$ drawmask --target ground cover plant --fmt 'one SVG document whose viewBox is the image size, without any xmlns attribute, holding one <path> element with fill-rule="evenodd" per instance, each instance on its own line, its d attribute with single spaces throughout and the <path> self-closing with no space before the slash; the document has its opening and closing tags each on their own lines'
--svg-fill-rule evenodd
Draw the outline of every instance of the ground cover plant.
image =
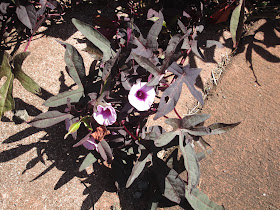
<svg viewBox="0 0 280 210">
<path fill-rule="evenodd" d="M 191 53 L 203 58 L 203 54 L 198 46 L 199 33 L 204 29 L 202 25 L 187 27 L 178 19 L 178 26 L 181 32 L 171 36 L 167 46 L 162 50 L 158 42 L 164 22 L 163 14 L 159 11 L 149 10 L 147 18 L 155 22 L 145 37 L 142 35 L 141 31 L 132 20 L 120 21 L 120 25 L 113 39 L 109 41 L 94 28 L 76 19 L 72 19 L 73 24 L 88 40 L 102 52 L 102 58 L 98 61 L 94 61 L 88 75 L 86 73 L 82 57 L 75 47 L 67 43 L 59 42 L 65 49 L 65 60 L 68 73 L 76 84 L 76 88 L 51 97 L 45 101 L 44 105 L 51 108 L 48 112 L 38 115 L 30 123 L 33 127 L 44 128 L 52 126 L 65 121 L 67 131 L 64 139 L 73 137 L 77 142 L 72 147 L 83 146 L 90 151 L 84 155 L 84 160 L 80 167 L 80 172 L 98 161 L 108 166 L 116 176 L 116 185 L 118 189 L 128 188 L 139 184 L 144 193 L 148 197 L 147 208 L 156 209 L 162 197 L 165 197 L 171 201 L 184 207 L 188 205 L 195 209 L 224 209 L 210 200 L 198 188 L 200 176 L 199 161 L 209 153 L 208 146 L 202 136 L 224 133 L 239 124 L 216 123 L 209 126 L 202 125 L 211 115 L 199 114 L 182 117 L 175 108 L 181 94 L 184 82 L 193 96 L 203 105 L 203 96 L 194 86 L 201 69 L 184 65 L 185 58 Z M 154 119 L 166 117 L 166 124 L 173 126 L 171 131 L 166 131 L 160 126 L 146 126 L 148 116 Z M 211 40 L 205 40 L 205 47 L 217 46 L 222 47 L 219 42 Z M 176 112 L 177 118 L 169 118 L 165 115 L 172 111 Z M 180 179 L 180 173 L 186 170 L 188 175 L 186 180 Z M 169 151 L 168 157 L 164 158 L 157 155 L 163 151 Z M 194 145 L 200 145 L 203 152 L 196 152 Z M 62 107 L 64 111 L 59 111 Z M 125 176 L 128 171 L 129 176 Z"/>
<path fill-rule="evenodd" d="M 59 2 L 55 0 L 25 1 L 16 0 L 14 1 L 4 1 L 0 3 L 0 79 L 4 78 L 6 79 L 0 90 L 0 119 L 6 111 L 14 110 L 15 106 L 13 95 L 13 82 L 14 78 L 20 81 L 21 85 L 27 90 L 35 94 L 40 94 L 40 87 L 32 78 L 25 74 L 22 68 L 22 64 L 30 52 L 27 52 L 28 47 L 34 35 L 41 25 L 48 19 L 59 16 L 63 13 L 63 8 Z M 24 52 L 17 54 L 16 53 L 19 47 L 24 40 L 28 40 Z"/>
</svg>

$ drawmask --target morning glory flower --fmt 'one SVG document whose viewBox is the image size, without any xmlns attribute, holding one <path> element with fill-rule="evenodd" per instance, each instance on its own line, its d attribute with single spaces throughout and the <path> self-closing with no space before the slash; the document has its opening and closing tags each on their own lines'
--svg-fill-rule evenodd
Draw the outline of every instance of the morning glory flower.
<svg viewBox="0 0 280 210">
<path fill-rule="evenodd" d="M 129 103 L 139 111 L 145 111 L 149 109 L 153 103 L 156 95 L 154 88 L 151 86 L 146 86 L 147 83 L 145 82 L 139 82 L 135 84 L 134 84 L 131 89 L 128 96 Z"/>
<path fill-rule="evenodd" d="M 93 113 L 93 117 L 97 122 L 98 124 L 106 126 L 111 125 L 116 122 L 117 116 L 115 109 L 110 105 L 112 104 L 107 103 L 106 106 L 98 105 L 97 108 L 97 112 L 95 112 Z"/>
<path fill-rule="evenodd" d="M 98 144 L 95 139 L 91 136 L 90 137 L 87 141 L 86 140 L 83 144 L 83 145 L 86 149 L 90 150 L 94 150 L 95 149 L 98 153 Z"/>
</svg>

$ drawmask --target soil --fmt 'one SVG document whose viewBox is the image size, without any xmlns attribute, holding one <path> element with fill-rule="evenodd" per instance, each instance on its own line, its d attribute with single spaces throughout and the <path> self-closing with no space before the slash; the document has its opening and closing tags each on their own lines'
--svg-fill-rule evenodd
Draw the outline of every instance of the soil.
<svg viewBox="0 0 280 210">
<path fill-rule="evenodd" d="M 280 60 L 279 56 L 280 42 L 279 22 L 262 20 L 256 23 L 253 28 L 242 41 L 236 55 L 218 83 L 217 87 L 211 91 L 202 110 L 203 113 L 210 113 L 212 117 L 206 123 L 221 122 L 230 123 L 241 121 L 240 125 L 228 133 L 216 136 L 211 136 L 205 139 L 212 145 L 213 154 L 201 162 L 201 179 L 200 188 L 214 201 L 223 205 L 228 209 L 280 209 L 279 173 L 280 145 L 279 119 L 280 91 L 279 87 Z M 97 166 L 81 173 L 77 171 L 81 162 L 76 161 L 83 148 L 71 148 L 75 140 L 62 140 L 66 130 L 63 125 L 46 129 L 37 129 L 16 120 L 11 112 L 7 112 L 0 123 L 0 178 L 0 209 L 93 209 L 124 209 L 137 209 L 136 204 L 127 199 L 125 195 L 117 195 L 114 183 L 109 170 L 105 167 Z M 42 29 L 42 37 L 38 36 L 32 41 L 29 50 L 31 54 L 24 64 L 24 71 L 33 78 L 42 88 L 42 94 L 39 98 L 24 90 L 17 81 L 14 85 L 14 95 L 16 102 L 16 110 L 26 110 L 29 116 L 28 120 L 48 109 L 41 104 L 48 98 L 61 91 L 65 91 L 73 83 L 65 71 L 64 54 L 64 48 L 54 40 L 54 38 L 74 45 L 84 57 L 86 69 L 89 69 L 92 59 L 86 52 L 80 50 L 85 46 L 80 43 L 83 36 L 77 31 L 71 23 L 71 17 L 76 17 L 81 20 L 90 23 L 92 16 L 87 13 L 79 14 L 74 12 L 62 22 L 60 26 L 56 25 Z M 226 55 L 230 52 L 231 42 L 228 31 L 221 30 L 217 36 L 216 28 L 210 28 L 204 33 L 208 38 L 221 41 L 226 47 L 222 49 L 208 51 L 209 58 L 213 54 L 215 59 L 207 64 L 196 58 L 192 58 L 192 65 L 202 68 L 201 81 L 197 88 L 204 89 L 211 78 L 211 72 L 221 60 L 222 55 Z M 188 110 L 193 108 L 194 101 L 185 91 L 181 100 L 177 107 L 178 112 L 183 115 L 188 114 Z M 250 52 L 252 68 L 250 64 Z M 95 8 L 93 12 L 100 8 Z M 24 43 L 20 50 L 24 48 Z M 181 207 L 172 207 L 178 209 Z"/>
</svg>

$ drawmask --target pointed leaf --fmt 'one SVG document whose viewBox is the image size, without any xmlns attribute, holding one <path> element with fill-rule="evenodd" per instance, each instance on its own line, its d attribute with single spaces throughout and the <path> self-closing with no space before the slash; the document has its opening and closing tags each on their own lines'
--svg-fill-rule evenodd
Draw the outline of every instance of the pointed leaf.
<svg viewBox="0 0 280 210">
<path fill-rule="evenodd" d="M 41 90 L 40 86 L 31 78 L 26 74 L 22 71 L 16 71 L 18 72 L 14 72 L 15 78 L 18 79 L 22 86 L 28 91 L 35 94 L 40 94 Z"/>
<path fill-rule="evenodd" d="M 65 46 L 66 48 L 64 59 L 68 68 L 69 74 L 74 81 L 77 85 L 82 86 L 82 82 L 85 76 L 85 68 L 82 56 L 80 54 L 75 47 L 69 44 L 65 43 L 59 41 L 59 43 Z"/>
<path fill-rule="evenodd" d="M 92 132 L 89 133 L 82 139 L 77 143 L 73 145 L 73 147 L 77 147 L 81 145 L 90 139 L 91 137 Z"/>
<path fill-rule="evenodd" d="M 9 111 L 15 108 L 15 105 L 12 93 L 13 91 L 13 82 L 14 76 L 11 72 L 6 78 L 6 80 L 2 87 L 0 89 L 0 118 L 3 116 L 4 112 Z M 2 68 L 1 69 L 2 71 Z"/>
<path fill-rule="evenodd" d="M 35 127 L 40 128 L 44 128 L 49 127 L 65 120 L 65 119 L 72 118 L 73 116 L 73 115 L 65 113 L 62 113 L 58 111 L 47 111 L 49 112 L 39 114 L 39 115 L 34 118 L 29 124 Z"/>
<path fill-rule="evenodd" d="M 187 191 L 189 192 L 191 191 L 198 185 L 200 176 L 200 172 L 199 165 L 198 161 L 197 156 L 193 148 L 190 143 L 186 142 L 184 142 L 184 135 L 182 134 L 180 135 L 179 136 L 179 146 L 182 154 L 184 158 L 184 164 L 188 174 L 188 180 Z"/>
<path fill-rule="evenodd" d="M 194 114 L 196 115 L 186 116 L 182 119 L 182 128 L 189 128 L 197 125 L 201 123 L 210 118 L 210 115 L 206 114 Z"/>
<path fill-rule="evenodd" d="M 143 170 L 145 166 L 147 161 L 152 159 L 152 155 L 147 152 L 142 150 L 141 154 L 137 161 L 134 165 L 130 176 L 127 181 L 126 186 L 127 189 L 141 173 Z"/>
<path fill-rule="evenodd" d="M 236 122 L 238 123 L 229 124 L 221 123 L 215 123 L 207 127 L 204 127 L 204 126 L 187 129 L 181 129 L 184 130 L 190 134 L 196 136 L 213 135 L 217 134 L 221 134 L 230 130 L 240 124 L 240 122 Z"/>
<path fill-rule="evenodd" d="M 109 163 L 111 163 L 113 158 L 112 150 L 106 140 L 102 139 L 104 140 L 102 140 L 98 143 L 98 147 L 100 154 L 101 155 L 103 159 Z M 101 148 L 102 146 L 102 150 Z"/>
<path fill-rule="evenodd" d="M 177 118 L 169 118 L 165 120 L 165 123 L 171 126 L 172 126 L 173 130 L 174 131 L 181 127 L 181 120 Z"/>
<path fill-rule="evenodd" d="M 159 20 L 156 21 L 150 29 L 147 36 L 147 47 L 151 49 L 153 50 L 151 51 L 156 51 L 158 48 L 158 41 L 157 43 L 158 36 L 162 28 L 163 22 L 163 15 L 161 11 L 159 11 Z"/>
<path fill-rule="evenodd" d="M 242 122 L 239 122 L 230 124 L 222 123 L 215 123 L 209 126 L 208 125 L 208 130 L 209 128 L 211 132 L 210 135 L 219 134 L 220 134 L 224 133 L 230 130 L 240 124 Z"/>
<path fill-rule="evenodd" d="M 24 88 L 30 92 L 35 94 L 39 94 L 41 90 L 40 86 L 31 78 L 23 72 L 22 67 L 23 62 L 30 53 L 31 52 L 24 52 L 17 54 L 12 61 L 14 68 L 14 75 L 16 79 L 18 79 L 21 84 Z"/>
<path fill-rule="evenodd" d="M 155 76 L 158 76 L 159 74 L 159 70 L 149 59 L 139 55 L 133 53 L 132 55 L 135 61 L 142 67 Z"/>
<path fill-rule="evenodd" d="M 174 139 L 177 134 L 177 132 L 167 132 L 161 135 L 157 138 L 154 140 L 155 146 L 160 147 L 162 147 L 168 144 Z"/>
<path fill-rule="evenodd" d="M 19 20 L 27 27 L 32 31 L 33 28 L 36 24 L 37 20 L 37 16 L 36 11 L 33 5 L 24 6 L 20 5 L 20 6 L 16 8 L 16 13 Z"/>
<path fill-rule="evenodd" d="M 79 172 L 83 171 L 85 169 L 97 161 L 97 160 L 93 154 L 91 153 L 89 153 L 85 158 L 82 163 L 79 169 Z"/>
<path fill-rule="evenodd" d="M 243 28 L 245 11 L 245 0 L 240 0 L 240 2 L 238 6 L 236 7 L 232 13 L 231 19 L 230 22 L 230 31 L 232 36 L 233 44 L 234 49 L 237 45 L 241 37 L 242 32 Z"/>
<path fill-rule="evenodd" d="M 115 54 L 111 48 L 110 42 L 100 33 L 91 26 L 85 23 L 74 18 L 73 17 L 72 22 L 79 31 L 89 40 L 103 52 L 103 62 L 104 62 L 110 59 Z"/>
<path fill-rule="evenodd" d="M 67 99 L 70 98 L 71 100 L 71 102 L 78 102 L 80 99 L 84 94 L 84 89 L 81 87 L 77 88 L 79 89 L 64 92 L 62 93 L 57 94 L 59 95 L 53 96 L 51 97 L 44 102 L 44 105 L 48 107 L 56 107 L 62 105 L 67 104 Z"/>
<path fill-rule="evenodd" d="M 226 209 L 222 206 L 218 205 L 213 202 L 209 200 L 208 196 L 206 195 L 198 189 L 196 188 L 192 190 L 190 194 L 187 190 L 185 193 L 185 196 L 189 203 L 192 207 L 194 209 L 198 209 L 209 210 L 213 209 L 214 210 L 222 210 Z"/>
<path fill-rule="evenodd" d="M 183 76 L 181 76 L 177 78 L 174 83 L 173 83 L 164 91 L 162 96 L 161 97 L 160 102 L 157 113 L 156 114 L 154 118 L 154 120 L 155 120 L 167 114 L 174 109 L 179 99 L 181 92 L 183 80 Z"/>
<path fill-rule="evenodd" d="M 194 85 L 196 81 L 196 79 L 200 73 L 201 71 L 201 69 L 197 68 L 190 68 L 188 64 L 187 66 L 183 67 L 184 74 L 183 80 L 184 82 L 187 86 L 191 93 L 202 105 L 204 104 L 202 94 L 201 92 L 195 89 Z"/>
<path fill-rule="evenodd" d="M 73 134 L 73 133 L 77 132 L 77 131 L 80 127 L 81 121 L 77 121 L 79 122 L 76 122 L 72 124 L 71 125 L 69 128 L 68 132 L 64 137 L 65 140 L 67 138 L 69 134 Z"/>
</svg>

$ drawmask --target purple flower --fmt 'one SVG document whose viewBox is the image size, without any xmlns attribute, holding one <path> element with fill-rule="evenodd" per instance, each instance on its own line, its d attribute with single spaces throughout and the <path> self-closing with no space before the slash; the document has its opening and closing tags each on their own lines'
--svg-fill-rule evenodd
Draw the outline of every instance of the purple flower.
<svg viewBox="0 0 280 210">
<path fill-rule="evenodd" d="M 97 108 L 97 112 L 94 112 L 93 115 L 94 119 L 96 120 L 98 124 L 106 126 L 111 125 L 116 122 L 117 115 L 115 109 L 110 105 L 112 104 L 106 104 L 106 106 L 98 105 Z"/>
<path fill-rule="evenodd" d="M 86 149 L 90 150 L 94 150 L 95 149 L 98 153 L 98 144 L 95 139 L 91 136 L 90 137 L 90 138 L 83 143 L 83 145 Z"/>
<path fill-rule="evenodd" d="M 128 96 L 129 103 L 139 111 L 144 111 L 148 110 L 153 103 L 156 95 L 154 88 L 151 86 L 146 86 L 147 83 L 145 82 L 139 82 L 135 84 L 134 84 L 131 89 Z"/>
</svg>

